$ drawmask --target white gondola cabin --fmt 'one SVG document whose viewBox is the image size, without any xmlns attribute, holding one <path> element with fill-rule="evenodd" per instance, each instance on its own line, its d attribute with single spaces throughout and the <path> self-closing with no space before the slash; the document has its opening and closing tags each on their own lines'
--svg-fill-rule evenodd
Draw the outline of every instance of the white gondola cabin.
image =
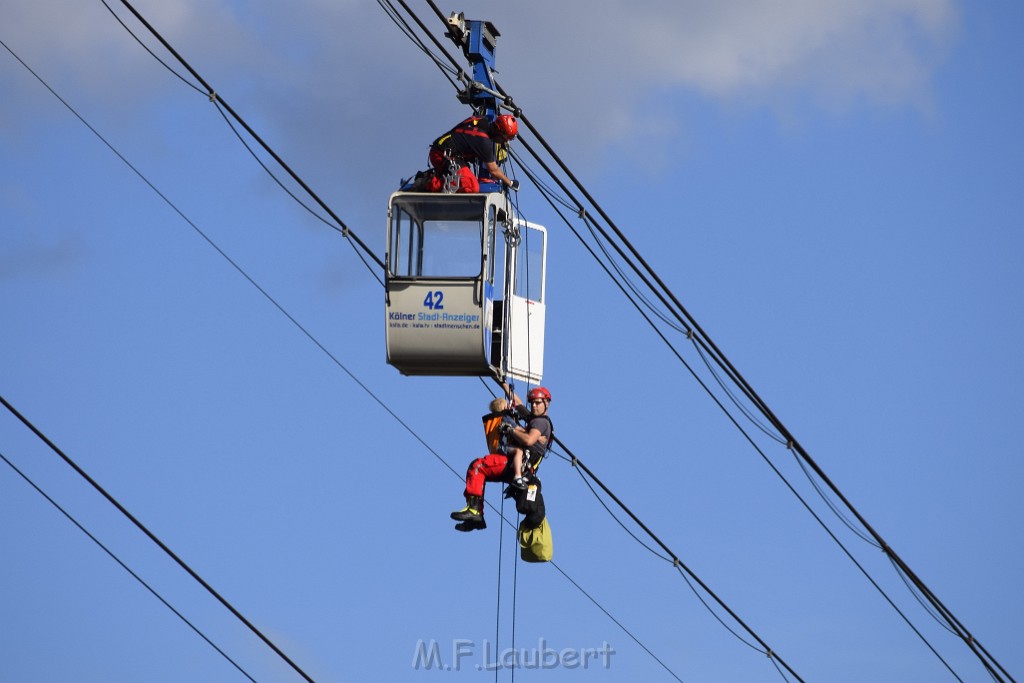
<svg viewBox="0 0 1024 683">
<path fill-rule="evenodd" d="M 386 269 L 386 339 L 387 361 L 405 375 L 494 375 L 538 384 L 542 378 L 545 307 L 546 229 L 518 218 L 504 193 L 450 194 L 395 192 L 389 200 Z"/>
</svg>

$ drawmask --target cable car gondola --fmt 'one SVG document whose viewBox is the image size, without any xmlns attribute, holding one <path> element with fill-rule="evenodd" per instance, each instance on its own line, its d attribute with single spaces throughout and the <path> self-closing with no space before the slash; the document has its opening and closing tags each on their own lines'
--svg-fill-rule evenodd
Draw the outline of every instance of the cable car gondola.
<svg viewBox="0 0 1024 683">
<path fill-rule="evenodd" d="M 505 193 L 443 194 L 398 191 L 389 199 L 387 249 L 385 269 L 387 361 L 405 375 L 487 375 L 538 383 L 542 378 L 545 310 L 546 229 L 519 218 Z"/>
</svg>

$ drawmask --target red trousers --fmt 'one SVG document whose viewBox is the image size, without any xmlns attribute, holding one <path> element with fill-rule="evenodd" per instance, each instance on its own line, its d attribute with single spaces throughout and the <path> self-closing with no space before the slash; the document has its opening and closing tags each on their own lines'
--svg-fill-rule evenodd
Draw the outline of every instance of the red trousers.
<svg viewBox="0 0 1024 683">
<path fill-rule="evenodd" d="M 503 481 L 509 478 L 503 476 L 508 467 L 509 461 L 508 456 L 497 454 L 489 454 L 473 461 L 467 470 L 465 496 L 483 496 L 485 483 Z"/>
<path fill-rule="evenodd" d="M 461 193 L 480 193 L 480 188 L 479 181 L 471 167 L 463 165 L 459 169 L 459 186 L 457 191 Z M 447 160 L 439 150 L 431 149 L 428 156 L 428 160 L 432 167 L 442 174 L 446 171 Z M 428 191 L 438 192 L 442 190 L 442 183 L 441 178 L 436 178 L 437 182 L 428 184 Z"/>
</svg>

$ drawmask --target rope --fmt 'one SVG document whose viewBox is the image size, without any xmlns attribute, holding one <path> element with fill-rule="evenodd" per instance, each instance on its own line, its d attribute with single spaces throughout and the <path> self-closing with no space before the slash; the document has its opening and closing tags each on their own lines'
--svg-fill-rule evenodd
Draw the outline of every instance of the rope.
<svg viewBox="0 0 1024 683">
<path fill-rule="evenodd" d="M 517 548 L 514 554 L 513 567 L 513 584 L 512 607 L 511 642 L 512 650 L 515 654 L 516 636 L 517 593 L 518 569 L 520 555 Z M 511 676 L 512 683 L 514 683 L 515 673 L 520 663 L 516 656 L 515 663 L 512 669 Z M 517 528 L 516 539 L 518 547 L 518 527 L 522 522 L 517 511 Z"/>
<path fill-rule="evenodd" d="M 497 663 L 497 653 L 499 652 L 500 634 L 500 615 L 502 584 L 501 582 L 502 570 L 502 553 L 504 524 L 499 524 L 498 550 L 497 559 L 498 568 L 497 571 L 497 583 L 495 639 L 494 649 Z M 501 500 L 499 514 L 504 520 L 504 495 Z M 499 680 L 500 667 L 495 665 L 495 683 Z"/>
</svg>

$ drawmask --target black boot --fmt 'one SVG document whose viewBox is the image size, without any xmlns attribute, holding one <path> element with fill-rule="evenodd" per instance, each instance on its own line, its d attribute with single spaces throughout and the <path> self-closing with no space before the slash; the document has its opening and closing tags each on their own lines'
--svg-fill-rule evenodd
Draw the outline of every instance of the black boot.
<svg viewBox="0 0 1024 683">
<path fill-rule="evenodd" d="M 467 505 L 460 510 L 450 513 L 453 520 L 465 522 L 483 522 L 483 499 L 479 496 L 466 496 Z"/>
<path fill-rule="evenodd" d="M 486 529 L 486 523 L 483 518 L 482 518 L 477 521 L 464 521 L 455 525 L 455 529 L 462 532 L 469 532 L 475 530 L 481 530 Z"/>
</svg>

